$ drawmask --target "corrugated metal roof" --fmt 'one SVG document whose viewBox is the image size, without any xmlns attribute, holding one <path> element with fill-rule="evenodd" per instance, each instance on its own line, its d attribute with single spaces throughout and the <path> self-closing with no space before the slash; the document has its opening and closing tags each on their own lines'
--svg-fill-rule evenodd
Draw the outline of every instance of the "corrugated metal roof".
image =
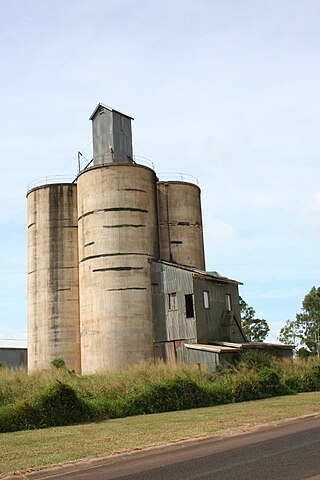
<svg viewBox="0 0 320 480">
<path fill-rule="evenodd" d="M 274 343 L 256 342 L 233 343 L 229 342 L 215 341 L 211 341 L 213 342 L 209 344 L 215 346 L 223 346 L 235 348 L 246 349 L 291 349 L 296 347 L 293 345 L 278 344 Z"/>
<path fill-rule="evenodd" d="M 211 272 L 207 272 L 202 270 L 191 267 L 178 264 L 175 263 L 162 260 L 158 260 L 155 262 L 159 263 L 183 270 L 188 271 L 194 274 L 199 275 L 208 279 L 214 280 L 218 280 L 221 282 L 225 283 L 229 283 L 238 285 L 242 285 L 243 283 L 236 280 L 225 277 L 215 271 Z"/>
<path fill-rule="evenodd" d="M 233 352 L 241 350 L 241 348 L 237 348 L 224 346 L 218 346 L 202 344 L 185 344 L 185 347 L 189 349 L 198 350 L 216 353 L 227 352 Z"/>
<path fill-rule="evenodd" d="M 95 109 L 89 119 L 90 120 L 92 120 L 95 115 L 100 107 L 102 107 L 112 112 L 115 112 L 121 115 L 131 119 L 132 120 L 134 120 L 134 118 L 130 116 L 112 108 L 100 102 Z"/>
<path fill-rule="evenodd" d="M 19 339 L 1 339 L 0 337 L 0 348 L 5 348 L 14 349 L 18 348 L 25 349 L 27 348 L 27 340 Z"/>
</svg>

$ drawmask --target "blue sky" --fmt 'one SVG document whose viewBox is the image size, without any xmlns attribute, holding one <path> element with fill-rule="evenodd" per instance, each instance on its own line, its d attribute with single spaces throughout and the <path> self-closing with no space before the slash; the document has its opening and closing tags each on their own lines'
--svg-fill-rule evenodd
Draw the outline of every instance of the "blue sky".
<svg viewBox="0 0 320 480">
<path fill-rule="evenodd" d="M 0 154 L 2 169 L 0 192 L 1 209 L 0 222 L 0 338 L 26 338 L 26 190 L 29 182 L 46 175 L 74 175 L 77 167 L 77 150 L 90 158 L 92 154 L 90 115 L 99 101 L 134 117 L 134 153 L 152 159 L 158 172 L 188 172 L 198 179 L 202 192 L 207 268 L 242 281 L 241 295 L 271 327 L 270 341 L 275 340 L 282 325 L 300 310 L 303 297 L 313 285 L 319 286 L 320 241 L 320 139 L 319 128 L 320 106 L 320 32 L 319 27 L 320 3 L 315 0 L 183 0 L 37 0 L 0 1 Z"/>
</svg>

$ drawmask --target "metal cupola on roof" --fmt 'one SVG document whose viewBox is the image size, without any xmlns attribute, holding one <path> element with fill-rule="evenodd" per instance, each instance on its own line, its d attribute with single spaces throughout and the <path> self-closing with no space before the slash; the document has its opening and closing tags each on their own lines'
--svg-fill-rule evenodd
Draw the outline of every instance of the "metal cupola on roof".
<svg viewBox="0 0 320 480">
<path fill-rule="evenodd" d="M 92 121 L 93 145 L 93 166 L 114 163 L 134 163 L 133 159 L 132 136 L 131 121 L 133 118 L 127 115 L 113 109 L 101 103 L 99 103 L 89 119 Z"/>
</svg>

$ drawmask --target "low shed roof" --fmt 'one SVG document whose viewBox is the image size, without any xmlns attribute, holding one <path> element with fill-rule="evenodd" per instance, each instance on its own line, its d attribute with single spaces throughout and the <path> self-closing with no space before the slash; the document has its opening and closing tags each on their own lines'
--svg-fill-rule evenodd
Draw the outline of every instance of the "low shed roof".
<svg viewBox="0 0 320 480">
<path fill-rule="evenodd" d="M 27 349 L 27 340 L 19 339 L 1 339 L 0 337 L 0 348 L 3 349 Z"/>
<path fill-rule="evenodd" d="M 293 345 L 280 344 L 276 343 L 254 342 L 250 342 L 236 343 L 217 341 L 215 340 L 209 343 L 215 346 L 223 346 L 242 349 L 262 349 L 266 350 L 271 349 L 292 349 L 296 347 Z"/>
<path fill-rule="evenodd" d="M 241 350 L 241 348 L 237 348 L 224 346 L 219 346 L 203 344 L 185 344 L 185 347 L 189 349 L 205 351 L 214 353 L 233 352 L 240 350 Z"/>
</svg>

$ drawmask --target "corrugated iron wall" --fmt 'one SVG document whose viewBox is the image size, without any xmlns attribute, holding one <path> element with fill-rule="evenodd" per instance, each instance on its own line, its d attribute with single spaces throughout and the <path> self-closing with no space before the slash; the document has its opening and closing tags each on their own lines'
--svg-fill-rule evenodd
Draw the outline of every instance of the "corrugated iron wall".
<svg viewBox="0 0 320 480">
<path fill-rule="evenodd" d="M 238 286 L 234 284 L 218 282 L 216 282 L 197 276 L 194 279 L 194 293 L 195 307 L 197 314 L 197 335 L 198 343 L 207 343 L 211 340 L 219 340 L 235 342 L 241 342 L 245 340 L 234 317 L 236 317 L 240 322 L 239 301 Z M 226 307 L 226 294 L 231 295 L 232 310 L 229 315 Z M 207 291 L 209 295 L 209 308 L 204 308 L 204 301 L 203 292 Z"/>
<path fill-rule="evenodd" d="M 191 318 L 186 318 L 185 295 L 193 294 L 193 277 L 192 272 L 185 271 L 163 264 L 152 262 L 153 306 L 155 342 L 160 342 L 185 339 L 192 341 L 196 341 L 196 314 Z M 169 293 L 176 293 L 176 308 L 169 310 Z"/>
</svg>

